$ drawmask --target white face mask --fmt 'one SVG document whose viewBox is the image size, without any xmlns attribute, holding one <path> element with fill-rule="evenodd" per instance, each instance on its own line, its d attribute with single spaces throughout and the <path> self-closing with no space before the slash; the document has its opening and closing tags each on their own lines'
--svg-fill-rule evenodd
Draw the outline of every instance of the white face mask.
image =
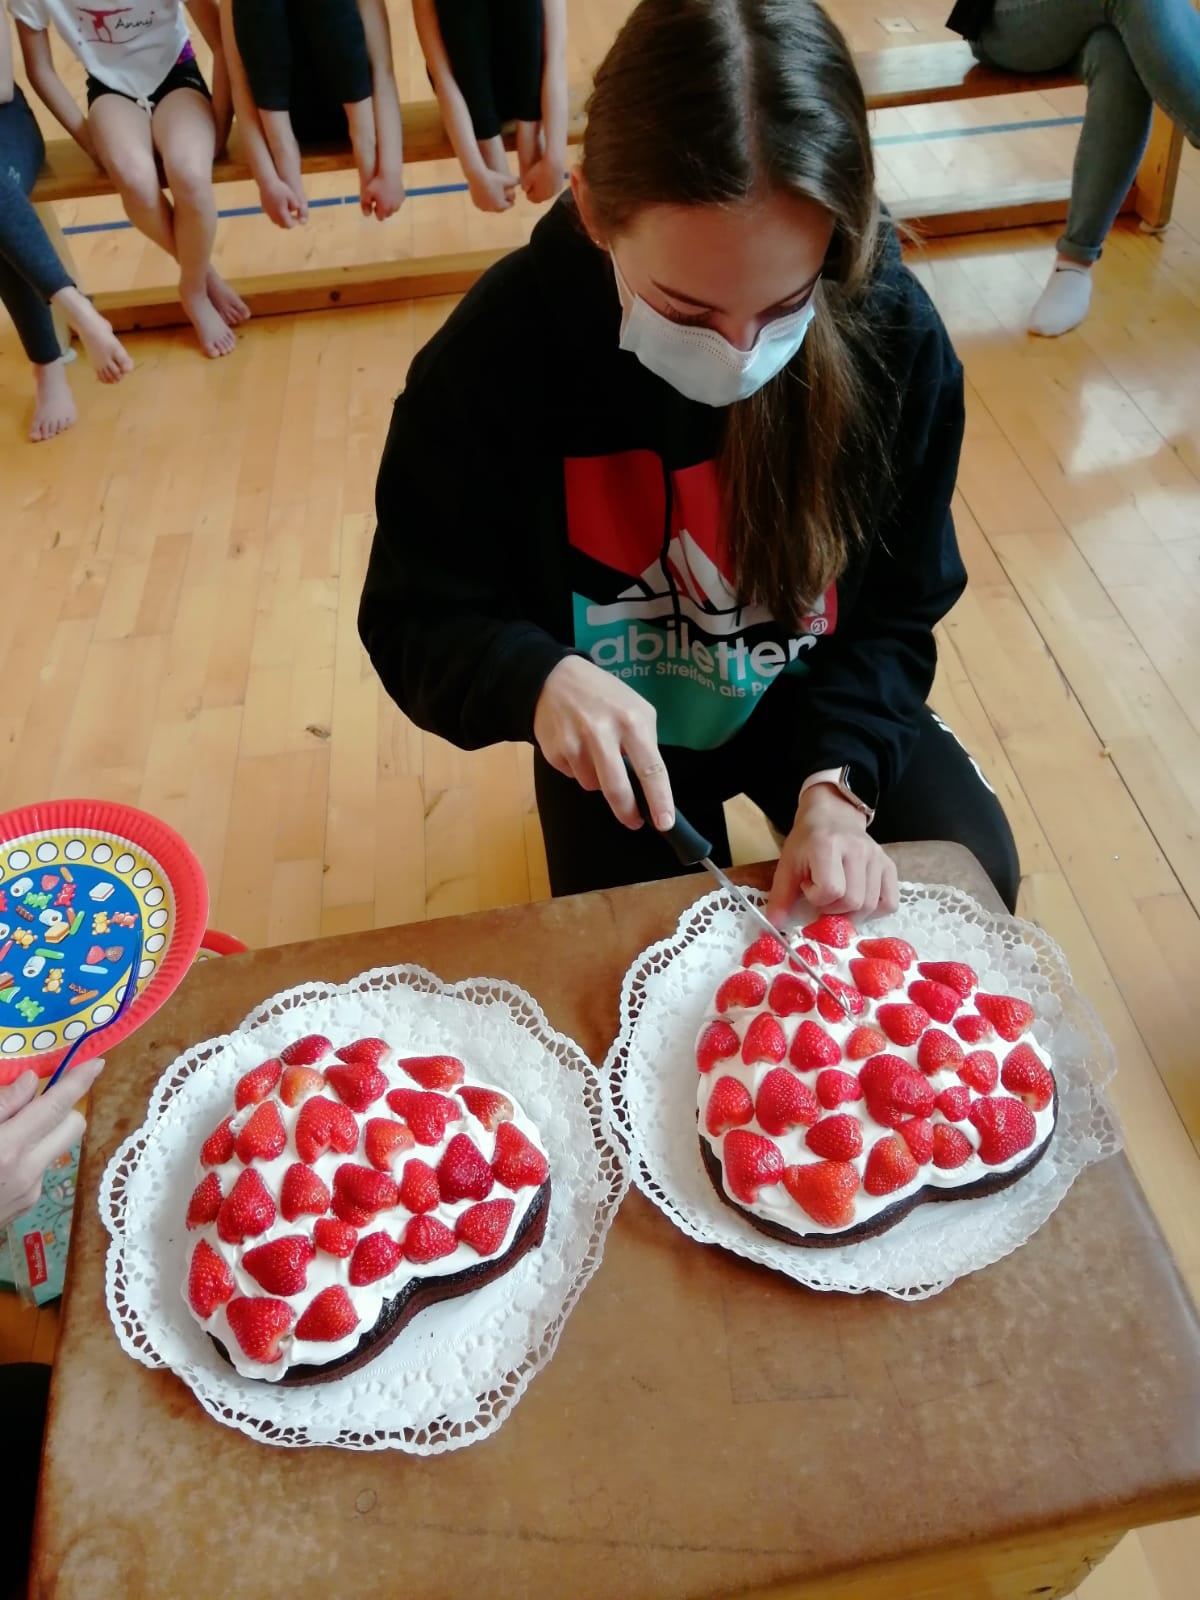
<svg viewBox="0 0 1200 1600">
<path fill-rule="evenodd" d="M 628 287 L 614 257 L 610 257 L 623 310 L 619 347 L 635 355 L 644 366 L 690 400 L 720 408 L 749 397 L 783 369 L 800 348 L 815 314 L 811 303 L 766 324 L 749 350 L 739 350 L 714 330 L 678 324 L 665 317 Z"/>
</svg>

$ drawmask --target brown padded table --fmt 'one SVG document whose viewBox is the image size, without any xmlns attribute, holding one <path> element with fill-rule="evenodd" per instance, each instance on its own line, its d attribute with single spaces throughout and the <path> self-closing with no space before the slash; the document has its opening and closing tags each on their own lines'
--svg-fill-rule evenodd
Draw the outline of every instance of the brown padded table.
<svg viewBox="0 0 1200 1600">
<path fill-rule="evenodd" d="M 554 1024 L 599 1062 L 617 1030 L 619 983 L 627 966 L 708 884 L 695 878 L 260 951 L 197 966 L 169 1004 L 114 1055 L 96 1088 L 82 1165 L 43 1469 L 30 1592 L 57 1600 L 286 1596 L 677 1597 L 741 1593 L 952 1600 L 1058 1595 L 1130 1527 L 1200 1511 L 1200 1341 L 1196 1314 L 1124 1156 L 1087 1170 L 1046 1226 L 1017 1253 L 920 1304 L 810 1292 L 724 1252 L 692 1243 L 635 1190 L 620 1208 L 601 1267 L 568 1323 L 558 1352 L 495 1437 L 441 1458 L 266 1447 L 210 1420 L 177 1377 L 144 1369 L 121 1352 L 104 1307 L 105 1233 L 94 1202 L 102 1169 L 118 1142 L 141 1122 L 152 1085 L 182 1047 L 235 1025 L 269 994 L 312 977 L 340 981 L 374 965 L 418 960 L 449 981 L 475 975 L 504 976 L 533 992 Z M 957 884 L 996 904 L 976 862 L 955 846 L 898 846 L 901 876 Z"/>
</svg>

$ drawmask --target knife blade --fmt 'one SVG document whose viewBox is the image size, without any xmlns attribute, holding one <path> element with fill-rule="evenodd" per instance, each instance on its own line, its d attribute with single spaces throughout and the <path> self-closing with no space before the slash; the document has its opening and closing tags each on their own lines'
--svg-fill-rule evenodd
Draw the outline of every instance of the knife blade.
<svg viewBox="0 0 1200 1600">
<path fill-rule="evenodd" d="M 674 825 L 668 830 L 655 830 L 684 866 L 703 866 L 743 911 L 761 928 L 784 945 L 791 959 L 806 972 L 838 1005 L 849 1021 L 855 1019 L 846 1000 L 791 942 L 783 931 L 775 927 L 747 895 L 711 858 L 713 846 L 676 808 Z M 640 814 L 647 826 L 654 827 L 649 805 L 639 778 L 629 759 L 624 757 L 625 765 Z"/>
</svg>

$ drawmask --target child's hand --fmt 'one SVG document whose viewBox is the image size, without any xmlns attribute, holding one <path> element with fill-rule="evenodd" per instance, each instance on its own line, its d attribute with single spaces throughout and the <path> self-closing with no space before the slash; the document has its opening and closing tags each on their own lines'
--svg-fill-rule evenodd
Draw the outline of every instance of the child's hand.
<svg viewBox="0 0 1200 1600">
<path fill-rule="evenodd" d="M 0 1226 L 5 1224 L 35 1204 L 42 1193 L 43 1174 L 53 1161 L 67 1152 L 81 1138 L 86 1122 L 73 1108 L 76 1101 L 89 1091 L 104 1063 L 99 1058 L 71 1070 L 58 1084 L 39 1097 L 39 1079 L 30 1071 L 0 1090 Z"/>
<path fill-rule="evenodd" d="M 364 216 L 374 216 L 382 222 L 398 212 L 406 197 L 402 173 L 377 173 L 361 188 L 361 206 Z"/>
<path fill-rule="evenodd" d="M 527 170 L 522 180 L 522 186 L 528 199 L 539 204 L 553 200 L 561 190 L 564 180 L 565 159 L 558 159 L 547 154 L 543 156 Z"/>
<path fill-rule="evenodd" d="M 468 178 L 468 183 L 472 200 L 477 209 L 486 212 L 504 212 L 512 207 L 516 191 L 519 185 L 519 179 L 511 175 L 498 173 L 490 169 L 485 170 Z"/>
<path fill-rule="evenodd" d="M 264 185 L 260 185 L 260 198 L 264 212 L 275 225 L 285 230 L 308 221 L 308 201 L 303 192 L 298 196 L 289 185 L 277 178 Z"/>
</svg>

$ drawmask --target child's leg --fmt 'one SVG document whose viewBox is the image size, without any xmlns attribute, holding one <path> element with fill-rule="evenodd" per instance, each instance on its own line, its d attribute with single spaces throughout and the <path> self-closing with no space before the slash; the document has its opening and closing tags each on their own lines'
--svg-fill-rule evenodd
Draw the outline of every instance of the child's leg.
<svg viewBox="0 0 1200 1600">
<path fill-rule="evenodd" d="M 77 419 L 77 409 L 69 386 L 54 324 L 47 302 L 6 258 L 0 253 L 0 300 L 11 316 L 26 354 L 32 365 L 35 389 L 35 405 L 29 431 L 31 441 L 39 442 L 53 437 L 71 427 Z"/>
<path fill-rule="evenodd" d="M 170 255 L 176 256 L 175 230 L 172 208 L 162 190 L 156 164 L 150 116 L 133 101 L 117 93 L 106 93 L 96 98 L 88 114 L 88 124 L 97 155 L 117 188 L 130 221 L 142 232 Z"/>
<path fill-rule="evenodd" d="M 210 102 L 197 89 L 177 88 L 158 104 L 150 121 L 154 144 L 160 153 L 174 203 L 175 254 L 180 266 L 180 294 L 184 308 L 194 325 L 205 353 L 211 357 L 228 354 L 236 347 L 232 331 L 209 294 L 210 261 L 216 226 L 216 204 L 211 176 L 216 142 L 216 127 Z"/>
<path fill-rule="evenodd" d="M 541 122 L 541 93 L 544 45 L 543 0 L 497 0 L 492 33 L 492 75 L 499 114 L 504 119 L 513 118 L 516 122 L 516 144 L 520 173 L 523 181 L 544 152 Z"/>
<path fill-rule="evenodd" d="M 466 103 L 482 159 L 492 171 L 507 175 L 509 168 L 501 136 L 501 117 L 497 106 L 492 76 L 492 15 L 489 0 L 437 0 L 436 11 L 444 45 L 454 79 Z"/>
</svg>

